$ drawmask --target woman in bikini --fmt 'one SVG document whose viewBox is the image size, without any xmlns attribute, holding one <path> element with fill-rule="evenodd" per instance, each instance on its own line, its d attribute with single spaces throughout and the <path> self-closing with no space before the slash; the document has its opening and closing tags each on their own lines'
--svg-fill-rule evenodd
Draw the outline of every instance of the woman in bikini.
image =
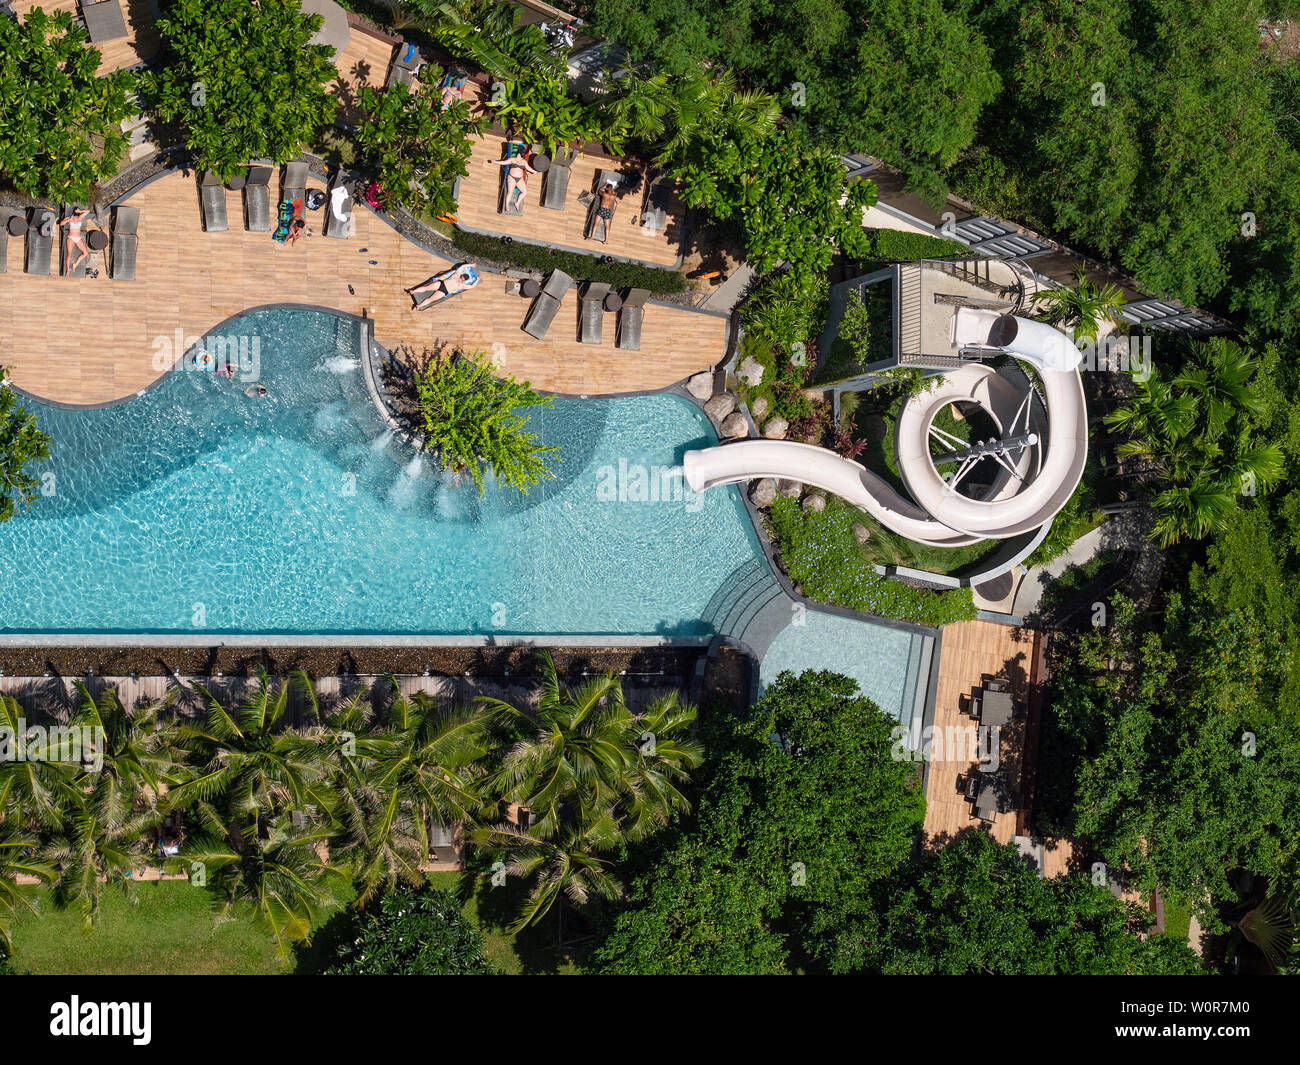
<svg viewBox="0 0 1300 1065">
<path fill-rule="evenodd" d="M 84 221 L 89 212 L 86 208 L 74 207 L 71 214 L 60 219 L 59 226 L 67 226 L 68 231 L 66 239 L 67 247 L 65 274 L 69 274 L 76 270 L 84 259 L 89 255 L 89 250 L 84 241 L 83 230 Z M 73 261 L 74 249 L 82 253 Z"/>
<path fill-rule="evenodd" d="M 477 270 L 474 265 L 466 263 L 457 268 L 454 273 L 433 276 L 417 287 L 407 290 L 415 301 L 414 310 L 423 310 L 473 286 L 478 280 Z M 420 293 L 431 293 L 423 299 L 419 299 Z"/>
<path fill-rule="evenodd" d="M 527 180 L 529 175 L 542 172 L 534 167 L 525 155 L 518 155 L 507 159 L 486 162 L 490 166 L 507 166 L 506 177 L 507 185 L 504 211 L 521 210 L 527 193 Z"/>
</svg>

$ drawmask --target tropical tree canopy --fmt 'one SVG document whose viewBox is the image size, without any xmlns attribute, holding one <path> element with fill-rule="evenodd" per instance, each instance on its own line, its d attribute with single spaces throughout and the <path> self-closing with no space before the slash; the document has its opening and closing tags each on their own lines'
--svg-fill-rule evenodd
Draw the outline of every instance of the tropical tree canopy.
<svg viewBox="0 0 1300 1065">
<path fill-rule="evenodd" d="M 494 375 L 482 352 L 428 358 L 417 379 L 420 415 L 428 449 L 436 455 L 443 469 L 468 473 L 482 496 L 485 487 L 484 466 L 489 467 L 499 481 L 522 492 L 552 475 L 545 458 L 559 451 L 557 447 L 540 443 L 537 434 L 527 431 L 529 408 L 550 406 L 553 400 L 534 391 L 528 383 Z"/>
<path fill-rule="evenodd" d="M 326 89 L 338 76 L 329 46 L 307 44 L 321 22 L 321 16 L 304 14 L 298 0 L 262 0 L 255 6 L 243 0 L 174 0 L 157 26 L 167 52 L 166 62 L 142 74 L 141 83 L 159 119 L 178 126 L 199 167 L 215 170 L 224 180 L 254 158 L 267 157 L 281 164 L 291 159 L 323 128 L 334 122 L 336 103 Z"/>
<path fill-rule="evenodd" d="M 40 428 L 36 418 L 21 405 L 17 393 L 5 384 L 0 384 L 0 522 L 8 521 L 13 516 L 18 505 L 27 505 L 39 497 L 40 480 L 27 471 L 28 464 L 48 459 L 51 439 Z M 8 372 L 0 366 L 0 382 L 5 380 Z"/>
<path fill-rule="evenodd" d="M 115 174 L 127 143 L 119 124 L 132 112 L 128 101 L 133 85 L 132 75 L 119 70 L 97 78 L 102 53 L 88 46 L 86 29 L 73 23 L 67 10 L 48 15 L 38 6 L 20 22 L 12 18 L 0 19 L 0 149 L 0 178 L 28 196 L 56 201 L 84 201 L 90 197 L 92 186 Z"/>
</svg>

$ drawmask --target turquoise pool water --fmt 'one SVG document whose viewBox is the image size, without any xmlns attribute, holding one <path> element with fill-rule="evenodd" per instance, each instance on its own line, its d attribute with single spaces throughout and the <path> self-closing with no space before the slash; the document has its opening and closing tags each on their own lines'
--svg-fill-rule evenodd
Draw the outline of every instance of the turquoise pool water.
<svg viewBox="0 0 1300 1065">
<path fill-rule="evenodd" d="M 716 442 L 708 420 L 685 400 L 664 396 L 563 402 L 532 414 L 532 429 L 562 450 L 555 478 L 526 495 L 489 485 L 484 497 L 436 472 L 428 460 L 391 437 L 368 397 L 356 352 L 356 323 L 312 311 L 276 309 L 252 314 L 221 328 L 222 334 L 256 337 L 267 398 L 248 397 L 245 387 L 204 371 L 175 372 L 145 395 L 105 410 L 73 411 L 29 403 L 54 441 L 52 458 L 42 470 L 50 494 L 0 528 L 5 577 L 0 584 L 0 631 L 49 633 L 488 635 L 493 634 L 706 635 L 700 614 L 725 576 L 760 550 L 736 489 L 640 502 L 639 479 L 678 465 L 684 450 Z"/>
<path fill-rule="evenodd" d="M 760 672 L 760 690 L 767 688 L 782 671 L 830 670 L 855 678 L 862 692 L 890 716 L 910 728 L 914 717 L 921 717 L 922 707 L 918 706 L 917 693 L 924 693 L 933 641 L 929 636 L 861 619 L 843 617 L 810 609 L 802 615 L 802 624 L 792 623 L 776 636 L 762 657 Z"/>
</svg>

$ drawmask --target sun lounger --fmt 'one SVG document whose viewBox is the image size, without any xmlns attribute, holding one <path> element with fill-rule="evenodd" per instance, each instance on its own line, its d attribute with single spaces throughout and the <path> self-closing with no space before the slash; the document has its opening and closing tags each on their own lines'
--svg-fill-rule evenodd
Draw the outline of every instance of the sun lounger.
<svg viewBox="0 0 1300 1065">
<path fill-rule="evenodd" d="M 68 228 L 56 224 L 60 248 L 61 274 L 68 277 L 81 278 L 86 277 L 90 262 L 91 254 L 87 245 L 87 253 L 83 258 L 81 251 L 74 247 L 70 260 L 67 244 Z M 63 203 L 59 219 L 68 218 L 77 205 Z M 82 234 L 83 244 L 89 230 L 90 214 L 83 215 Z M 70 262 L 81 259 L 80 263 L 72 271 L 68 270 Z"/>
<path fill-rule="evenodd" d="M 667 175 L 661 175 L 650 184 L 647 190 L 645 204 L 641 218 L 641 225 L 644 230 L 653 233 L 663 232 L 667 225 L 667 215 L 672 187 L 672 178 Z"/>
<path fill-rule="evenodd" d="M 352 189 L 348 183 L 340 181 L 335 184 L 326 205 L 326 218 L 324 228 L 324 236 L 346 240 L 351 234 L 354 226 Z"/>
<path fill-rule="evenodd" d="M 424 65 L 419 47 L 413 43 L 402 41 L 398 46 L 388 74 L 386 88 L 398 84 L 410 85 L 415 77 L 417 78 Z"/>
<path fill-rule="evenodd" d="M 568 149 L 561 148 L 557 152 L 543 178 L 543 187 L 540 203 L 541 207 L 559 211 L 564 209 L 571 172 L 572 154 Z"/>
<path fill-rule="evenodd" d="M 278 219 L 277 226 L 272 235 L 272 239 L 283 244 L 289 236 L 290 225 L 293 219 L 300 216 L 302 212 L 302 199 L 295 198 L 291 200 L 286 199 L 281 202 L 278 209 Z"/>
<path fill-rule="evenodd" d="M 573 278 L 559 270 L 554 270 L 547 279 L 538 295 L 531 306 L 522 326 L 523 330 L 538 339 L 544 339 L 565 295 L 573 283 Z"/>
<path fill-rule="evenodd" d="M 251 166 L 244 190 L 245 222 L 246 230 L 254 232 L 269 232 L 271 228 L 269 200 L 269 184 L 273 174 L 272 168 L 267 166 Z"/>
<path fill-rule="evenodd" d="M 500 166 L 499 213 L 517 216 L 523 216 L 523 197 L 518 197 L 514 203 L 507 203 L 507 194 L 509 187 L 508 173 L 510 166 Z M 527 157 L 529 145 L 519 142 L 508 142 L 505 147 L 504 159 L 513 159 L 517 157 Z"/>
<path fill-rule="evenodd" d="M 602 342 L 603 334 L 604 301 L 611 287 L 608 283 L 587 282 L 581 294 L 581 307 L 580 338 L 581 343 L 598 345 Z"/>
<path fill-rule="evenodd" d="M 466 280 L 464 286 L 456 291 L 452 291 L 431 302 L 421 306 L 422 301 L 429 299 L 428 295 L 411 293 L 415 305 L 414 309 L 423 310 L 440 303 L 446 302 L 477 284 L 481 280 L 475 263 L 464 262 L 456 265 L 449 269 L 431 277 L 421 284 L 417 289 L 436 281 L 444 282 L 458 274 L 463 274 Z"/>
<path fill-rule="evenodd" d="M 112 252 L 109 275 L 112 280 L 135 280 L 136 257 L 138 241 L 137 234 L 139 218 L 139 208 L 119 205 L 115 210 L 115 214 L 111 244 Z"/>
<path fill-rule="evenodd" d="M 306 182 L 308 175 L 308 167 L 306 163 L 294 160 L 286 165 L 284 172 L 281 200 L 291 202 L 295 199 L 305 204 L 306 196 Z"/>
<path fill-rule="evenodd" d="M 200 181 L 200 197 L 201 211 L 204 230 L 211 233 L 226 232 L 228 228 L 224 188 L 220 179 L 215 173 L 209 170 L 204 172 Z"/>
<path fill-rule="evenodd" d="M 0 274 L 7 271 L 7 258 L 9 234 L 8 226 L 11 219 L 15 217 L 22 217 L 22 212 L 6 207 L 0 206 Z"/>
<path fill-rule="evenodd" d="M 649 290 L 635 288 L 629 290 L 624 298 L 617 322 L 616 346 L 623 350 L 639 351 L 645 304 L 650 294 Z"/>
<path fill-rule="evenodd" d="M 600 203 L 600 190 L 611 184 L 616 190 L 621 182 L 621 173 L 612 170 L 602 169 L 598 173 L 596 184 L 596 194 L 589 209 L 586 238 L 604 243 L 608 242 L 609 229 L 613 217 L 607 220 L 599 215 Z"/>
<path fill-rule="evenodd" d="M 51 253 L 57 224 L 54 212 L 47 208 L 33 208 L 30 213 L 27 240 L 25 272 L 29 274 L 50 275 Z"/>
</svg>

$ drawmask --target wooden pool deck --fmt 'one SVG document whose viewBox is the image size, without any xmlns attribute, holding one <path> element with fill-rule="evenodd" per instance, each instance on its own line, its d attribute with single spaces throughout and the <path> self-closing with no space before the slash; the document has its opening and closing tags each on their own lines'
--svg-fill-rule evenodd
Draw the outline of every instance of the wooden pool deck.
<svg viewBox="0 0 1300 1065">
<path fill-rule="evenodd" d="M 226 192 L 229 232 L 202 232 L 196 182 L 175 171 L 140 189 L 128 202 L 141 209 L 136 281 L 109 281 L 102 254 L 96 256 L 100 277 L 80 279 L 23 274 L 24 241 L 8 241 L 7 271 L 0 275 L 0 363 L 9 367 L 13 385 L 42 399 L 73 405 L 101 404 L 125 398 L 154 383 L 170 366 L 157 360 L 160 338 L 172 338 L 178 328 L 195 340 L 242 311 L 270 304 L 297 304 L 328 308 L 375 319 L 375 339 L 386 346 L 430 347 L 440 342 L 493 354 L 502 372 L 552 392 L 592 395 L 661 389 L 718 362 L 725 350 L 727 319 L 674 306 L 652 303 L 646 307 L 640 353 L 615 349 L 615 315 L 607 313 L 601 346 L 578 343 L 578 293 L 570 291 L 546 339 L 538 341 L 520 330 L 529 302 L 506 291 L 506 278 L 485 272 L 478 286 L 441 306 L 414 313 L 405 290 L 450 265 L 405 239 L 365 206 L 356 206 L 356 233 L 347 241 L 315 236 L 289 248 L 243 228 L 242 193 Z M 319 231 L 323 215 L 313 211 L 308 223 Z"/>
</svg>

